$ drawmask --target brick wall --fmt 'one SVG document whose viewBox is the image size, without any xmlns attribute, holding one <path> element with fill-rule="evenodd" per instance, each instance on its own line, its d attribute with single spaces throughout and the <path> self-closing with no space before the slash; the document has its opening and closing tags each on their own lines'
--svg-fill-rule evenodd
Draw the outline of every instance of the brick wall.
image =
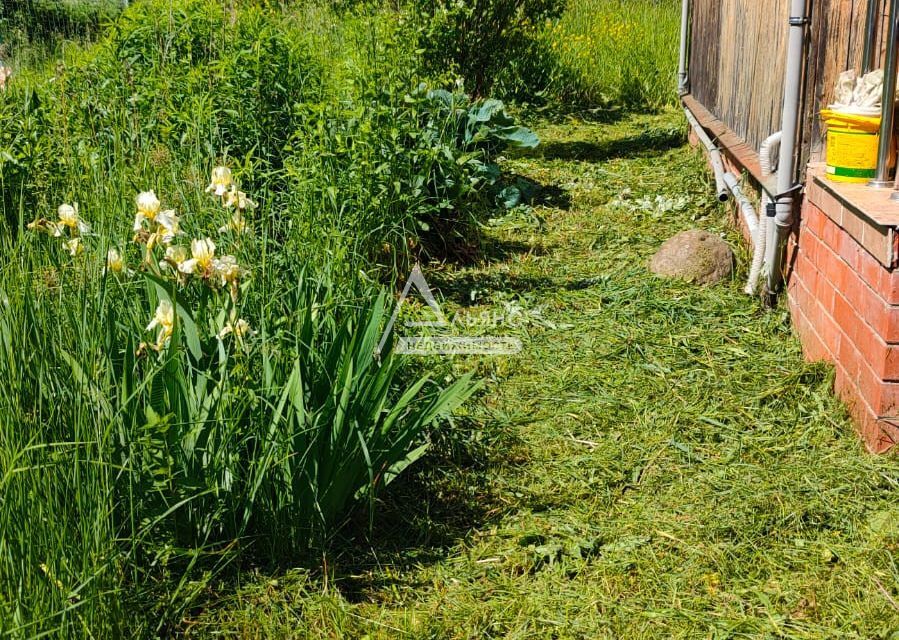
<svg viewBox="0 0 899 640">
<path fill-rule="evenodd" d="M 811 361 L 828 361 L 835 366 L 835 392 L 847 404 L 867 448 L 874 452 L 884 452 L 899 442 L 899 269 L 895 268 L 899 236 L 893 229 L 899 227 L 899 217 L 891 225 L 881 224 L 865 215 L 864 209 L 873 209 L 882 215 L 889 193 L 864 189 L 862 185 L 846 185 L 838 189 L 844 192 L 842 200 L 835 192 L 836 185 L 820 181 L 823 168 L 810 165 L 798 228 L 789 238 L 787 250 L 787 291 L 793 324 L 800 338 L 806 358 Z M 731 206 L 733 218 L 750 247 L 751 240 L 741 215 Z M 723 158 L 726 169 L 739 176 L 744 171 L 725 154 Z M 895 218 L 898 206 L 890 203 L 885 209 Z M 690 140 L 694 145 L 699 142 L 690 130 Z M 743 191 L 751 193 L 750 184 L 746 184 Z"/>
<path fill-rule="evenodd" d="M 823 189 L 810 182 L 802 210 L 798 233 L 792 236 L 788 248 L 788 296 L 793 321 L 808 360 L 830 360 L 836 367 L 835 391 L 847 404 L 869 449 L 880 453 L 899 441 L 899 271 L 886 266 L 867 250 L 857 238 L 862 238 L 868 222 L 856 215 L 844 214 L 841 204 Z"/>
</svg>

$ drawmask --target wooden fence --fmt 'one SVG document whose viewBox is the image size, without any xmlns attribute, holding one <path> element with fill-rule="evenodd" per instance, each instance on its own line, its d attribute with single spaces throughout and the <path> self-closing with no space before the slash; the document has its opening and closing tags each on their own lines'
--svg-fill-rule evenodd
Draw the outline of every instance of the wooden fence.
<svg viewBox="0 0 899 640">
<path fill-rule="evenodd" d="M 780 129 L 790 0 L 693 0 L 691 52 L 689 72 L 692 95 L 729 128 L 756 150 L 768 135 Z M 800 151 L 802 163 L 820 158 L 822 147 L 822 132 L 817 112 L 832 101 L 835 82 L 840 72 L 852 68 L 860 70 L 863 52 L 867 6 L 870 0 L 809 0 L 811 13 L 806 53 L 807 57 L 801 127 L 802 143 Z M 877 50 L 882 54 L 885 19 L 882 14 L 878 31 Z"/>
</svg>

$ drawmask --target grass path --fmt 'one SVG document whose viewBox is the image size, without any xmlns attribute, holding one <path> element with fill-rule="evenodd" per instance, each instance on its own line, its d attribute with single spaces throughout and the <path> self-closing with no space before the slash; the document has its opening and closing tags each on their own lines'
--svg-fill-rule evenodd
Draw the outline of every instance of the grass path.
<svg viewBox="0 0 899 640">
<path fill-rule="evenodd" d="M 899 468 L 894 459 L 863 454 L 842 406 L 830 396 L 831 372 L 825 366 L 804 364 L 784 310 L 766 312 L 741 293 L 745 253 L 733 282 L 706 289 L 652 278 L 644 264 L 663 239 L 693 225 L 723 233 L 737 246 L 722 210 L 709 203 L 711 190 L 700 158 L 683 143 L 683 123 L 673 114 L 625 117 L 613 122 L 570 121 L 538 127 L 545 143 L 537 154 L 508 160 L 508 168 L 546 187 L 543 205 L 501 221 L 488 232 L 488 261 L 482 266 L 433 273 L 443 294 L 454 304 L 496 310 L 511 302 L 539 320 L 519 330 L 526 349 L 519 356 L 478 362 L 490 385 L 471 416 L 448 428 L 434 454 L 387 496 L 370 545 L 357 541 L 331 560 L 328 583 L 301 569 L 270 575 L 248 574 L 223 602 L 186 623 L 192 634 L 255 637 L 573 638 L 899 638 L 899 504 Z"/>
</svg>

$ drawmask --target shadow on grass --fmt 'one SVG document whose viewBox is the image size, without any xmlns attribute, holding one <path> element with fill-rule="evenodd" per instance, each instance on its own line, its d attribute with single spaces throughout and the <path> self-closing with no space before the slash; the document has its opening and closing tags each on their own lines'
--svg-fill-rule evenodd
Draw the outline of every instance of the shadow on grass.
<svg viewBox="0 0 899 640">
<path fill-rule="evenodd" d="M 508 507 L 498 497 L 488 472 L 498 466 L 524 461 L 514 451 L 521 451 L 520 441 L 502 421 L 490 419 L 486 423 L 453 421 L 432 435 L 432 452 L 380 494 L 371 521 L 367 508 L 358 508 L 345 528 L 343 536 L 334 541 L 329 554 L 330 576 L 344 598 L 351 602 L 364 601 L 372 593 L 396 583 L 390 575 L 444 560 L 448 549 L 494 519 L 500 517 Z M 506 452 L 502 461 L 496 457 L 496 451 Z M 397 572 L 383 572 L 384 565 L 394 568 Z"/>
<path fill-rule="evenodd" d="M 548 159 L 602 162 L 614 158 L 628 158 L 653 156 L 681 146 L 686 143 L 686 135 L 684 130 L 678 127 L 659 129 L 651 129 L 638 134 L 608 141 L 591 142 L 585 141 L 565 141 L 545 143 L 542 148 L 542 157 Z"/>
<path fill-rule="evenodd" d="M 379 493 L 372 512 L 366 504 L 358 504 L 350 513 L 341 530 L 324 549 L 303 550 L 291 557 L 254 556 L 250 550 L 215 577 L 214 585 L 200 593 L 186 611 L 178 611 L 162 629 L 162 637 L 182 636 L 195 620 L 208 616 L 215 620 L 218 611 L 226 611 L 235 605 L 222 594 L 242 593 L 241 599 L 252 604 L 249 610 L 266 607 L 277 587 L 300 594 L 321 594 L 323 589 L 333 588 L 349 603 L 370 602 L 386 589 L 419 587 L 407 577 L 417 568 L 446 560 L 447 550 L 504 514 L 511 507 L 503 501 L 489 476 L 497 467 L 525 463 L 524 448 L 512 429 L 513 422 L 505 418 L 486 416 L 480 420 L 457 420 L 444 424 L 432 432 L 430 452 Z"/>
<path fill-rule="evenodd" d="M 528 463 L 523 446 L 514 428 L 531 420 L 529 415 L 515 416 L 483 414 L 478 418 L 455 418 L 431 430 L 429 453 L 378 493 L 373 512 L 363 501 L 354 507 L 341 529 L 324 549 L 298 551 L 297 555 L 277 558 L 248 552 L 216 577 L 216 587 L 205 592 L 191 605 L 190 610 L 166 627 L 171 636 L 183 631 L 184 621 L 206 614 L 212 614 L 224 604 L 220 594 L 240 592 L 243 586 L 283 580 L 285 585 L 292 584 L 291 574 L 297 571 L 304 577 L 300 590 L 317 591 L 324 585 L 332 584 L 347 602 L 360 602 L 372 598 L 374 593 L 398 583 L 409 587 L 408 578 L 401 581 L 393 576 L 445 560 L 448 549 L 505 513 L 511 507 L 503 501 L 490 477 L 497 468 Z M 394 571 L 383 571 L 390 566 Z"/>
<path fill-rule="evenodd" d="M 488 262 L 502 262 L 507 261 L 511 258 L 529 255 L 536 256 L 543 256 L 548 254 L 550 247 L 539 243 L 535 244 L 514 240 L 509 240 L 493 238 L 488 238 L 483 242 L 482 253 L 482 258 Z"/>
<path fill-rule="evenodd" d="M 516 174 L 510 174 L 508 182 L 512 185 L 516 186 L 522 195 L 521 203 L 532 206 L 541 206 L 566 210 L 570 209 L 572 202 L 571 194 L 565 189 L 555 184 L 542 184 L 524 176 Z"/>
<path fill-rule="evenodd" d="M 535 117 L 552 124 L 560 124 L 571 123 L 571 121 L 594 124 L 615 124 L 636 113 L 617 106 L 601 107 L 580 107 L 568 108 L 552 105 L 553 106 L 525 111 L 525 117 Z"/>
<path fill-rule="evenodd" d="M 570 193 L 566 190 L 556 185 L 541 185 L 536 195 L 527 203 L 536 206 L 542 206 L 564 210 L 569 210 L 572 203 L 572 199 Z"/>
<path fill-rule="evenodd" d="M 501 278 L 494 274 L 477 273 L 464 275 L 436 273 L 428 275 L 429 283 L 439 296 L 461 307 L 470 307 L 484 304 L 485 299 L 491 299 L 494 292 L 506 296 L 510 294 L 521 295 L 545 293 L 551 294 L 560 291 L 581 291 L 605 286 L 609 276 L 601 274 L 593 277 L 579 278 L 556 278 L 540 276 L 524 276 L 513 274 L 504 274 Z M 528 245 L 520 245 L 516 243 L 501 243 L 505 251 L 526 253 Z M 477 292 L 478 296 L 473 296 L 471 292 Z"/>
<path fill-rule="evenodd" d="M 463 308 L 478 306 L 491 299 L 493 293 L 524 295 L 530 293 L 550 290 L 558 288 L 558 283 L 554 278 L 525 276 L 513 274 L 478 273 L 452 274 L 436 273 L 428 275 L 429 284 L 437 292 L 438 298 L 444 298 Z M 504 243 L 504 250 L 511 250 L 517 247 L 517 243 Z"/>
</svg>

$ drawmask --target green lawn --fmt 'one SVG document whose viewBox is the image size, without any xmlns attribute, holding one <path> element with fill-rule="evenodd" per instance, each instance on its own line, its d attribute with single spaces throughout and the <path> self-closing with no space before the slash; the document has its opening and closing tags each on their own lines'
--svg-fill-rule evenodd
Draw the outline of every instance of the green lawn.
<svg viewBox="0 0 899 640">
<path fill-rule="evenodd" d="M 513 303 L 533 320 L 516 331 L 526 346 L 518 357 L 452 363 L 461 371 L 476 364 L 489 380 L 470 417 L 446 426 L 433 453 L 385 496 L 370 535 L 344 541 L 324 561 L 325 570 L 247 567 L 238 581 L 220 584 L 182 627 L 192 637 L 641 638 L 899 638 L 899 509 L 895 499 L 899 476 L 895 458 L 864 454 L 843 406 L 831 395 L 832 373 L 828 366 L 805 364 L 784 307 L 768 312 L 741 293 L 747 263 L 742 248 L 734 281 L 704 289 L 650 276 L 645 263 L 660 243 L 679 230 L 696 226 L 723 233 L 734 246 L 740 246 L 723 210 L 714 205 L 702 158 L 684 144 L 685 126 L 677 112 L 654 116 L 608 114 L 537 126 L 545 142 L 536 154 L 509 159 L 505 167 L 545 187 L 533 210 L 516 212 L 487 229 L 486 260 L 476 266 L 424 270 L 453 308 L 499 309 Z"/>
</svg>

